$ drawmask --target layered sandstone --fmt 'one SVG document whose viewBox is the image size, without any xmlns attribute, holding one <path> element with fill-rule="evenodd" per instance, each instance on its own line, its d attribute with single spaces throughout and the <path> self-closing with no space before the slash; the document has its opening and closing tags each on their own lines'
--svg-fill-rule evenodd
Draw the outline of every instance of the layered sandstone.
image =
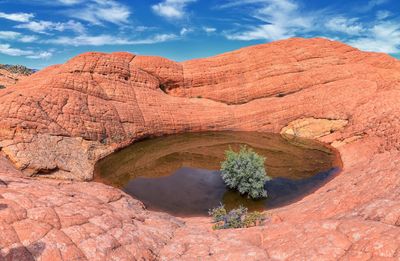
<svg viewBox="0 0 400 261">
<path fill-rule="evenodd" d="M 122 251 L 128 260 L 140 259 L 144 254 L 149 259 L 174 260 L 339 260 L 400 259 L 400 178 L 399 171 L 400 127 L 400 61 L 383 54 L 362 52 L 341 43 L 322 39 L 291 39 L 252 47 L 214 57 L 179 63 L 156 57 L 135 56 L 127 53 L 89 53 L 78 56 L 63 65 L 50 67 L 7 89 L 0 91 L 0 146 L 4 154 L 27 175 L 40 175 L 80 180 L 91 180 L 93 164 L 96 160 L 113 151 L 143 137 L 190 131 L 231 130 L 286 132 L 314 137 L 338 147 L 345 167 L 341 174 L 319 190 L 292 205 L 272 211 L 270 219 L 266 226 L 243 230 L 211 231 L 209 220 L 204 218 L 183 220 L 141 210 L 152 225 L 146 227 L 135 221 L 135 213 L 141 208 L 139 203 L 115 204 L 121 199 L 98 199 L 102 193 L 116 193 L 125 201 L 129 199 L 125 194 L 99 184 L 71 183 L 29 179 L 10 167 L 0 171 L 0 179 L 4 181 L 0 193 L 0 213 L 3 230 L 8 232 L 0 246 L 1 253 L 5 256 L 21 251 L 31 258 L 44 259 L 64 254 L 53 245 L 62 237 L 65 247 L 74 246 L 78 257 L 89 259 L 110 260 L 114 250 Z M 91 219 L 98 216 L 118 221 L 118 231 L 104 228 L 101 232 L 79 237 L 66 233 L 67 228 L 74 226 L 77 231 L 85 231 L 86 225 L 96 230 L 102 224 Z M 91 202 L 97 202 L 93 207 L 101 209 L 101 213 L 91 209 L 85 212 L 81 222 L 69 224 L 70 217 L 56 208 L 80 209 Z M 34 215 L 24 214 L 45 205 L 62 224 L 45 219 L 38 223 Z M 43 231 L 35 237 L 28 236 L 28 228 Z M 80 191 L 72 197 L 67 197 L 70 188 Z M 132 242 L 140 242 L 140 249 L 133 250 Z M 128 240 L 121 238 L 123 231 L 132 238 Z"/>
<path fill-rule="evenodd" d="M 4 69 L 0 69 L 0 89 L 16 84 L 18 81 L 18 80 L 26 77 L 27 76 L 23 75 L 12 73 Z"/>
<path fill-rule="evenodd" d="M 16 65 L 4 65 L 0 64 L 0 89 L 9 86 L 16 84 L 18 80 L 23 79 L 30 75 L 34 73 L 35 71 L 24 66 Z"/>
</svg>

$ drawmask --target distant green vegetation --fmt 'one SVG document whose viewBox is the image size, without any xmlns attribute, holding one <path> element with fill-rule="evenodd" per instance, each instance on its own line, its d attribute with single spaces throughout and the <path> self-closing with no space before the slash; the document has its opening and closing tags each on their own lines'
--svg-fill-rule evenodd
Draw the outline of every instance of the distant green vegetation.
<svg viewBox="0 0 400 261">
<path fill-rule="evenodd" d="M 248 212 L 248 209 L 242 206 L 236 209 L 234 209 L 228 212 L 222 204 L 220 206 L 210 210 L 208 215 L 212 216 L 212 221 L 214 224 L 212 229 L 219 229 L 242 228 L 246 228 L 254 226 L 262 225 L 266 218 L 264 214 L 257 211 L 252 212 Z"/>
<path fill-rule="evenodd" d="M 230 149 L 225 152 L 226 156 L 225 160 L 221 165 L 221 175 L 225 183 L 229 188 L 238 190 L 241 194 L 245 194 L 254 199 L 267 197 L 267 192 L 264 188 L 264 183 L 270 179 L 267 175 L 264 165 L 265 158 L 259 155 L 250 148 L 243 145 L 238 153 Z"/>
</svg>

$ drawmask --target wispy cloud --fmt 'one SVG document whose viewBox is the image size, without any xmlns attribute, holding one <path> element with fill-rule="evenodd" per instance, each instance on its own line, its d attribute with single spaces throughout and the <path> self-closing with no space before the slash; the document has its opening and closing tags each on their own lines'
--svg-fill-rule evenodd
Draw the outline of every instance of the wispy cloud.
<svg viewBox="0 0 400 261">
<path fill-rule="evenodd" d="M 33 53 L 32 51 L 28 50 L 23 50 L 18 48 L 14 48 L 12 47 L 8 44 L 0 44 L 0 53 L 12 56 L 21 56 L 32 55 Z"/>
<path fill-rule="evenodd" d="M 0 18 L 8 19 L 9 20 L 19 22 L 27 22 L 34 17 L 34 15 L 30 13 L 8 13 L 0 12 Z"/>
<path fill-rule="evenodd" d="M 131 12 L 129 7 L 116 1 L 112 0 L 90 0 L 85 2 L 85 5 L 82 7 L 70 9 L 65 11 L 67 15 L 73 18 L 85 21 L 97 25 L 101 25 L 105 22 L 116 24 L 124 24 L 128 22 Z M 76 3 L 81 3 L 81 1 L 65 0 L 60 2 L 73 4 Z"/>
<path fill-rule="evenodd" d="M 6 40 L 17 41 L 27 43 L 33 42 L 38 39 L 36 36 L 30 35 L 24 35 L 18 32 L 12 31 L 0 31 L 0 39 Z"/>
<path fill-rule="evenodd" d="M 33 35 L 20 35 L 20 38 L 19 36 L 18 41 L 25 43 L 31 43 L 37 41 L 39 38 L 37 36 Z"/>
<path fill-rule="evenodd" d="M 347 18 L 342 16 L 338 16 L 338 17 L 329 18 L 325 25 L 327 29 L 331 31 L 336 32 L 344 33 L 350 35 L 358 35 L 364 31 L 366 31 L 365 30 L 364 26 L 360 23 L 359 23 L 357 18 Z"/>
<path fill-rule="evenodd" d="M 57 31 L 62 32 L 68 30 L 75 31 L 73 32 L 80 33 L 84 33 L 85 31 L 85 27 L 79 22 L 74 21 L 72 20 L 68 20 L 70 21 L 64 23 L 62 22 L 40 21 L 32 21 L 15 26 L 17 28 L 27 29 L 37 33 L 47 33 L 50 31 Z"/>
<path fill-rule="evenodd" d="M 12 31 L 0 31 L 0 39 L 4 39 L 11 40 L 15 39 L 20 36 L 20 33 Z"/>
<path fill-rule="evenodd" d="M 391 16 L 392 16 L 392 12 L 391 12 L 387 10 L 380 10 L 376 12 L 376 18 L 379 20 L 383 20 Z"/>
<path fill-rule="evenodd" d="M 0 44 L 0 53 L 5 54 L 11 56 L 24 56 L 30 59 L 46 59 L 51 57 L 53 53 L 49 52 L 40 52 L 42 51 L 36 52 L 32 50 L 25 50 L 17 48 L 13 48 L 11 45 L 7 44 Z"/>
<path fill-rule="evenodd" d="M 64 5 L 73 5 L 85 2 L 85 0 L 56 0 L 56 2 L 57 2 Z"/>
<path fill-rule="evenodd" d="M 184 27 L 184 28 L 181 29 L 180 34 L 182 36 L 184 36 L 194 31 L 192 30 L 194 29 Z"/>
<path fill-rule="evenodd" d="M 388 2 L 390 1 L 388 0 L 369 0 L 366 5 L 361 6 L 357 7 L 357 10 L 360 12 L 367 12 L 371 10 Z"/>
<path fill-rule="evenodd" d="M 47 59 L 51 58 L 53 54 L 52 52 L 44 51 L 42 52 L 40 52 L 26 56 L 27 58 L 32 59 Z"/>
<path fill-rule="evenodd" d="M 46 40 L 45 43 L 58 44 L 62 45 L 83 46 L 92 46 L 115 45 L 129 45 L 148 44 L 159 43 L 169 41 L 177 38 L 176 34 L 158 34 L 156 35 L 142 39 L 132 39 L 120 37 L 109 35 L 101 35 L 95 36 L 83 35 L 75 37 L 68 37 L 64 36 L 53 39 Z"/>
<path fill-rule="evenodd" d="M 209 34 L 212 33 L 216 32 L 218 30 L 216 28 L 212 27 L 205 27 L 201 28 L 204 29 L 202 30 Z"/>
<path fill-rule="evenodd" d="M 243 1 L 232 1 L 226 4 L 219 6 L 219 8 L 229 8 L 238 7 L 244 5 L 255 5 L 251 12 L 251 16 L 261 21 L 262 24 L 254 26 L 252 25 L 243 30 L 226 31 L 225 35 L 228 39 L 235 40 L 277 40 L 294 36 L 296 33 L 309 31 L 313 26 L 314 15 L 310 14 L 306 14 L 302 13 L 298 4 L 291 0 L 245 0 Z"/>
<path fill-rule="evenodd" d="M 152 10 L 158 15 L 164 17 L 168 19 L 181 19 L 186 16 L 187 12 L 186 8 L 188 4 L 198 1 L 196 0 L 163 0 L 165 1 L 159 3 L 152 6 Z"/>
<path fill-rule="evenodd" d="M 89 1 L 87 0 L 21 0 L 19 1 L 30 2 L 35 2 L 42 5 L 53 6 L 59 6 L 61 5 L 66 6 L 70 6 L 79 4 Z"/>
<path fill-rule="evenodd" d="M 390 53 L 400 53 L 400 23 L 387 22 L 383 22 L 375 25 L 369 29 L 363 37 L 356 38 L 348 41 L 349 44 L 358 48 L 362 50 L 368 51 L 372 51 Z"/>
<path fill-rule="evenodd" d="M 376 17 L 367 21 L 362 21 L 356 17 L 350 17 L 325 9 L 320 11 L 316 10 L 312 13 L 302 10 L 298 1 L 290 0 L 245 0 L 239 1 L 233 0 L 217 7 L 222 9 L 247 7 L 250 12 L 250 16 L 260 21 L 258 25 L 250 24 L 247 26 L 242 24 L 235 29 L 225 31 L 226 38 L 233 40 L 265 40 L 270 41 L 288 38 L 293 36 L 316 35 L 340 40 L 365 51 L 373 51 L 391 53 L 400 53 L 400 20 L 388 19 L 392 14 L 389 11 L 383 10 L 376 12 Z M 386 0 L 370 0 L 367 5 L 367 9 L 370 10 L 389 1 Z"/>
</svg>

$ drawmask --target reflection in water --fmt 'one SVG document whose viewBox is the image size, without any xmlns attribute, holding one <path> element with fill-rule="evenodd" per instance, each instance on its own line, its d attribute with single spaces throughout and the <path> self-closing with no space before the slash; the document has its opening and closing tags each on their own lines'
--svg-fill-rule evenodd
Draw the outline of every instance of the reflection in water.
<svg viewBox="0 0 400 261">
<path fill-rule="evenodd" d="M 241 204 L 252 210 L 258 210 L 281 206 L 294 201 L 309 193 L 328 179 L 337 169 L 332 167 L 339 166 L 335 154 L 327 148 L 317 142 L 305 139 L 283 137 L 278 134 L 246 132 L 210 132 L 208 133 L 189 133 L 146 140 L 139 142 L 100 161 L 96 166 L 96 176 L 97 180 L 120 188 L 142 201 L 150 209 L 165 211 L 177 215 L 205 215 L 208 210 L 222 202 L 229 208 L 236 207 Z M 220 163 L 224 160 L 224 151 L 231 147 L 236 150 L 245 144 L 252 148 L 258 153 L 266 157 L 266 166 L 267 174 L 274 178 L 265 185 L 269 195 L 267 199 L 255 201 L 242 196 L 237 193 L 226 188 L 219 174 Z"/>
<path fill-rule="evenodd" d="M 289 203 L 311 192 L 317 187 L 327 181 L 338 169 L 333 168 L 328 171 L 319 173 L 311 177 L 299 180 L 295 180 L 284 178 L 276 178 L 266 183 L 265 187 L 268 192 L 268 199 L 253 200 L 241 195 L 235 191 L 227 189 L 218 171 L 207 170 L 203 169 L 181 168 L 172 175 L 159 178 L 138 178 L 130 181 L 124 190 L 128 193 L 139 199 L 151 209 L 169 212 L 179 216 L 198 215 L 202 215 L 207 214 L 208 210 L 222 203 L 229 209 L 235 208 L 240 205 L 244 205 L 250 210 L 261 210 L 281 206 Z"/>
</svg>

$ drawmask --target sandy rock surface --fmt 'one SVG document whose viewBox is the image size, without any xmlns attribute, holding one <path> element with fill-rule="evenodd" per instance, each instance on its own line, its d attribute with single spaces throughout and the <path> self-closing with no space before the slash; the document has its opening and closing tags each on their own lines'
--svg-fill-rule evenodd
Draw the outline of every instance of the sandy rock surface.
<svg viewBox="0 0 400 261">
<path fill-rule="evenodd" d="M 10 72 L 4 69 L 0 69 L 0 85 L 5 87 L 10 86 L 11 86 L 17 83 L 19 79 L 23 79 L 27 77 L 26 75 L 15 73 Z"/>
<path fill-rule="evenodd" d="M 179 63 L 156 57 L 144 57 L 123 53 L 106 54 L 92 53 L 80 55 L 63 65 L 50 67 L 7 89 L 0 91 L 0 147 L 9 160 L 2 158 L 0 162 L 0 260 L 263 260 L 400 260 L 400 106 L 400 62 L 386 55 L 362 52 L 340 43 L 321 39 L 292 39 L 243 49 L 211 58 Z M 98 183 L 55 181 L 26 177 L 34 174 L 78 180 L 90 180 L 94 162 L 105 155 L 142 137 L 189 131 L 222 130 L 282 131 L 285 127 L 313 136 L 338 148 L 343 162 L 343 171 L 325 186 L 294 204 L 271 211 L 269 221 L 262 227 L 238 230 L 212 231 L 208 218 L 182 219 L 144 210 L 142 204 L 117 190 Z"/>
</svg>

